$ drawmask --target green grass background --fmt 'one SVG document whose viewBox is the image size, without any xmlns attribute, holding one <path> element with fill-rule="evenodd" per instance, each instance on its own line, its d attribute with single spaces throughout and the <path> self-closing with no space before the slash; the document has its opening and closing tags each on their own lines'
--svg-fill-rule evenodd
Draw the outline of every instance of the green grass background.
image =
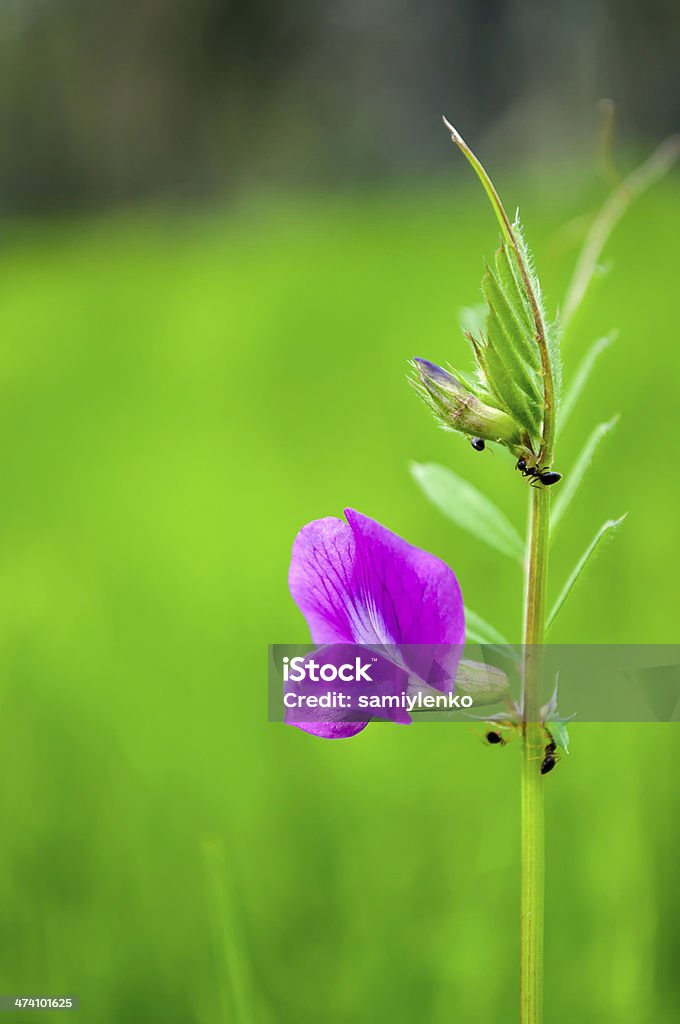
<svg viewBox="0 0 680 1024">
<path fill-rule="evenodd" d="M 516 568 L 448 523 L 420 497 L 406 470 L 410 459 L 447 462 L 499 502 L 522 530 L 528 490 L 504 454 L 477 456 L 463 440 L 438 431 L 405 382 L 406 360 L 414 354 L 466 364 L 457 308 L 478 301 L 483 253 L 492 253 L 497 231 L 480 190 L 448 185 L 352 195 L 271 197 L 223 211 L 143 210 L 94 220 L 5 224 L 0 260 L 1 603 L 0 990 L 5 993 L 79 992 L 82 1021 L 98 1022 L 502 1022 L 516 1019 L 518 942 L 518 750 L 486 748 L 466 726 L 371 727 L 354 741 L 331 744 L 266 721 L 266 644 L 305 641 L 307 630 L 286 590 L 290 545 L 301 524 L 352 505 L 450 562 L 472 607 L 517 640 L 521 590 Z M 631 512 L 617 539 L 603 550 L 562 615 L 552 638 L 560 642 L 678 642 L 680 350 L 677 329 L 679 183 L 668 180 L 636 204 L 606 251 L 613 272 L 598 282 L 565 350 L 566 378 L 592 339 L 618 325 L 622 337 L 602 362 L 559 447 L 556 467 L 565 472 L 593 424 L 622 413 L 561 533 L 551 572 L 554 593 L 603 519 Z M 548 780 L 547 1022 L 663 1023 L 678 1020 L 677 730 L 672 726 L 573 726 L 573 752 Z M 568 176 L 557 183 L 507 176 L 499 183 L 510 207 L 519 201 L 549 303 L 557 305 L 568 276 L 582 212 L 595 209 L 599 193 Z"/>
</svg>

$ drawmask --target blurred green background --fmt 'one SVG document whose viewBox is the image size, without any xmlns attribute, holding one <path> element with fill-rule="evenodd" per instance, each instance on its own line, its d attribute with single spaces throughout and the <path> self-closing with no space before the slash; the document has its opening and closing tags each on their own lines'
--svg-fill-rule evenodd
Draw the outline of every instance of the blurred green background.
<svg viewBox="0 0 680 1024">
<path fill-rule="evenodd" d="M 269 186 L 202 189 L 202 174 L 192 172 L 196 194 L 178 203 L 146 158 L 148 192 L 131 170 L 120 188 L 63 142 L 61 123 L 50 121 L 60 175 L 34 157 L 39 120 L 25 120 L 33 135 L 3 138 L 6 199 L 0 255 L 1 586 L 0 992 L 31 995 L 69 990 L 82 996 L 81 1020 L 89 1022 L 394 1022 L 513 1021 L 517 1006 L 519 751 L 486 748 L 473 726 L 372 726 L 352 742 L 326 743 L 266 720 L 266 644 L 305 641 L 307 629 L 288 594 L 286 578 L 292 538 L 304 522 L 353 506 L 450 562 L 471 607 L 518 640 L 521 591 L 517 570 L 443 519 L 418 493 L 408 473 L 409 459 L 443 461 L 474 482 L 523 529 L 528 491 L 506 455 L 475 454 L 463 440 L 439 431 L 405 381 L 410 356 L 466 363 L 458 308 L 478 302 L 483 257 L 496 245 L 496 226 L 482 194 L 436 121 L 443 102 L 455 120 L 459 92 L 436 78 L 430 94 L 418 94 L 437 173 L 407 176 L 357 167 L 363 132 L 356 134 L 342 181 L 270 173 Z M 604 547 L 561 616 L 551 639 L 565 643 L 680 643 L 677 604 L 680 478 L 675 442 L 680 394 L 680 354 L 673 314 L 677 292 L 680 183 L 677 171 L 636 203 L 606 249 L 611 272 L 598 280 L 564 350 L 566 380 L 592 340 L 618 326 L 620 338 L 601 363 L 558 448 L 558 469 L 566 472 L 594 423 L 621 414 L 561 532 L 550 571 L 554 594 L 603 519 L 631 513 L 616 539 Z M 546 1021 L 663 1024 L 679 1019 L 678 736 L 674 726 L 573 725 L 571 754 L 546 781 L 548 828 Z M 502 76 L 461 126 L 487 163 L 510 210 L 519 204 L 551 310 L 559 306 L 583 232 L 608 190 L 587 152 L 502 158 L 488 113 L 504 87 Z M 35 18 L 1 36 L 11 53 L 33 31 L 67 63 L 75 24 Z M 645 150 L 634 122 L 619 164 L 629 168 Z M 670 127 L 671 112 L 660 109 L 655 130 Z M 32 168 L 34 186 L 18 170 L 21 155 Z M 303 166 L 289 142 L 289 168 Z M 598 83 L 578 99 L 586 108 Z"/>
</svg>

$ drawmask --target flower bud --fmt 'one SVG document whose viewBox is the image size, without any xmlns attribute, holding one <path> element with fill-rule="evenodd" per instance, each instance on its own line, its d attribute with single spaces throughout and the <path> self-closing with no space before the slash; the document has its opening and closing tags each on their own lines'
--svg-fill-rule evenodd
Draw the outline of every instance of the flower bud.
<svg viewBox="0 0 680 1024">
<path fill-rule="evenodd" d="M 420 358 L 411 360 L 417 375 L 413 384 L 430 407 L 441 424 L 445 428 L 459 431 L 471 437 L 478 437 L 488 441 L 502 444 L 514 451 L 524 449 L 525 445 L 520 428 L 506 412 L 486 404 L 453 375 L 436 364 Z"/>
</svg>

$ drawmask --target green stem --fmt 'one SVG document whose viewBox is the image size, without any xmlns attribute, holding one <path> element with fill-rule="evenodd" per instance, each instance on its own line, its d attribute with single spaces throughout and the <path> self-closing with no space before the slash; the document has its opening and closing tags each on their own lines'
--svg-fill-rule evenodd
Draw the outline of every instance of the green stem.
<svg viewBox="0 0 680 1024">
<path fill-rule="evenodd" d="M 544 816 L 542 779 L 540 767 L 545 745 L 545 733 L 541 722 L 542 690 L 541 654 L 545 635 L 550 493 L 547 487 L 532 488 L 529 526 L 524 617 L 524 668 L 522 742 L 523 750 L 521 796 L 521 961 L 520 980 L 521 1024 L 540 1024 L 542 1017 L 543 987 L 544 850 Z M 452 139 L 473 167 L 485 190 L 499 222 L 504 242 L 513 252 L 525 289 L 534 322 L 534 339 L 540 353 L 544 400 L 544 411 L 540 452 L 536 453 L 538 466 L 550 466 L 553 460 L 556 426 L 556 397 L 552 363 L 548 343 L 548 332 L 538 292 L 523 249 L 497 192 L 486 170 L 456 129 L 444 118 Z"/>
<path fill-rule="evenodd" d="M 541 722 L 542 688 L 541 657 L 545 626 L 548 556 L 550 492 L 546 487 L 532 488 L 530 510 L 525 602 L 524 640 L 525 646 L 524 683 L 524 707 L 521 794 L 521 878 L 520 911 L 521 947 L 520 982 L 520 1024 L 539 1024 L 542 1020 L 543 996 L 544 892 L 544 804 L 542 779 L 540 767 L 545 741 Z"/>
</svg>

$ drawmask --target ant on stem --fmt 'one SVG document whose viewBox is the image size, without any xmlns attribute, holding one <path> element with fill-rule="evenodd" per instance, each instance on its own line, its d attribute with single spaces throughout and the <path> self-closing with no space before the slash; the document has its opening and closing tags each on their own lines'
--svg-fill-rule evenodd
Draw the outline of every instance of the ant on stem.
<svg viewBox="0 0 680 1024">
<path fill-rule="evenodd" d="M 559 756 L 556 754 L 557 746 L 551 734 L 546 730 L 549 740 L 545 747 L 544 754 L 540 769 L 540 774 L 545 775 L 552 771 L 556 766 Z"/>
<path fill-rule="evenodd" d="M 533 478 L 530 485 L 535 486 L 539 483 L 545 486 L 549 486 L 558 482 L 563 477 L 560 473 L 550 470 L 549 467 L 540 468 L 537 466 L 529 466 L 525 457 L 520 457 L 517 462 L 516 469 L 525 477 Z"/>
</svg>

